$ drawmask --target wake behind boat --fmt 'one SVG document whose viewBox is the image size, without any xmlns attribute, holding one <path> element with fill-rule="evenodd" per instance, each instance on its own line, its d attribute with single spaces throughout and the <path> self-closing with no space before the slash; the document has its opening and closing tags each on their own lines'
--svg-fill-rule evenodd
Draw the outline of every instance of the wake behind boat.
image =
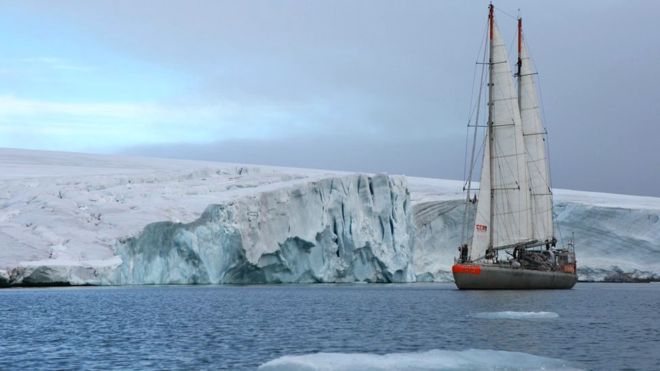
<svg viewBox="0 0 660 371">
<path fill-rule="evenodd" d="M 508 60 L 506 48 L 494 19 L 494 9 L 492 3 L 489 7 L 488 28 L 488 61 L 482 64 L 488 67 L 488 119 L 486 125 L 479 122 L 480 103 L 477 104 L 475 127 L 468 180 L 464 222 L 464 244 L 459 247 L 460 254 L 452 271 L 458 289 L 571 289 L 577 280 L 573 241 L 563 248 L 558 248 L 553 219 L 549 166 L 546 148 L 546 131 L 543 127 L 534 77 L 536 73 L 523 41 L 522 20 L 518 19 L 517 93 Z M 475 166 L 478 126 L 485 126 L 485 140 L 478 146 L 483 153 L 479 191 L 472 196 L 472 171 Z M 476 205 L 474 225 L 467 225 L 468 215 Z M 468 227 L 473 231 L 466 239 Z"/>
</svg>

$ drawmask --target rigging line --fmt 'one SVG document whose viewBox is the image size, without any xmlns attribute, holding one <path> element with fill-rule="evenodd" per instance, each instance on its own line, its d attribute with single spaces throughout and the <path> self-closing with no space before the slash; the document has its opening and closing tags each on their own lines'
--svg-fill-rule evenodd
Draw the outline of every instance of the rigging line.
<svg viewBox="0 0 660 371">
<path fill-rule="evenodd" d="M 487 135 L 484 135 L 480 145 L 477 150 L 475 156 L 475 162 L 472 169 L 470 170 L 474 171 L 477 167 L 478 163 L 481 167 L 483 167 L 483 158 L 485 150 L 486 141 L 488 137 Z M 481 188 L 481 181 L 479 182 L 480 184 L 478 189 L 480 192 Z M 480 157 L 482 160 L 480 163 L 477 162 Z M 480 174 L 481 178 L 482 174 Z M 472 189 L 475 190 L 476 192 L 476 189 Z"/>
<path fill-rule="evenodd" d="M 467 180 L 466 178 L 467 168 L 467 155 L 469 140 L 469 124 L 466 130 L 465 139 L 464 154 L 464 158 L 463 173 L 464 187 Z"/>
<path fill-rule="evenodd" d="M 564 241 L 562 231 L 561 233 L 561 229 L 558 223 L 554 223 L 554 225 L 556 228 L 559 235 L 559 239 L 560 243 Z M 554 217 L 554 212 L 553 214 L 553 219 Z M 554 232 L 554 230 L 552 231 Z M 554 233 L 552 234 L 554 235 Z"/>
<path fill-rule="evenodd" d="M 474 131 L 472 142 L 473 144 L 471 153 L 470 164 L 468 175 L 467 187 L 466 202 L 464 210 L 463 225 L 465 226 L 462 230 L 461 240 L 463 244 L 463 242 L 465 239 L 467 224 L 467 215 L 470 197 L 471 185 L 474 167 L 475 159 L 475 151 L 476 143 L 477 139 L 478 127 L 475 126 Z M 475 122 L 479 121 L 480 110 L 481 106 L 481 99 L 483 90 L 485 74 L 485 70 L 486 66 L 482 65 L 480 80 L 479 90 L 476 115 Z M 483 58 L 485 62 L 486 55 L 484 47 L 484 53 Z M 467 158 L 467 153 L 465 153 L 465 158 Z"/>
<path fill-rule="evenodd" d="M 545 143 L 548 148 L 546 151 L 548 159 L 550 158 L 549 151 L 549 136 L 547 128 L 547 121 L 545 113 L 542 90 L 540 78 L 537 76 L 536 80 L 538 88 L 539 97 L 540 103 L 540 110 L 542 118 L 542 124 L 545 131 Z M 548 160 L 548 173 L 549 178 L 548 181 L 549 185 L 551 185 L 551 175 L 550 164 Z M 538 75 L 538 70 L 537 73 Z"/>
<path fill-rule="evenodd" d="M 550 142 L 549 134 L 547 128 L 547 121 L 545 113 L 545 106 L 544 102 L 540 76 L 538 69 L 534 65 L 536 72 L 536 80 L 538 89 L 542 119 L 543 126 L 546 131 L 545 138 L 546 157 L 547 161 L 548 177 L 547 182 L 552 194 L 552 169 L 550 159 L 550 149 L 549 140 Z M 561 241 L 563 241 L 563 237 L 559 223 L 555 219 L 554 211 L 552 217 L 553 221 L 553 225 L 557 230 Z M 555 206 L 554 205 L 554 195 L 550 196 L 551 205 Z M 526 44 L 528 58 L 532 59 L 529 49 Z M 554 233 L 554 227 L 553 229 L 553 235 Z"/>
<path fill-rule="evenodd" d="M 529 170 L 535 170 L 534 174 L 537 174 L 545 178 L 544 173 L 544 169 L 541 169 L 538 163 L 539 162 L 543 161 L 544 164 L 547 163 L 547 156 L 541 157 L 533 160 L 534 153 L 529 152 L 529 148 L 525 148 L 527 166 Z M 542 184 L 548 188 L 549 186 L 547 179 Z M 531 171 L 528 175 L 531 179 L 532 176 Z M 541 141 L 543 146 L 545 146 L 545 141 Z M 546 133 L 540 133 L 537 135 L 543 135 Z M 538 140 L 536 140 L 537 144 L 538 146 Z M 522 134 L 525 135 L 531 135 L 529 134 Z M 531 164 L 531 169 L 529 168 Z M 531 182 L 530 185 L 531 187 Z"/>
<path fill-rule="evenodd" d="M 517 35 L 514 35 L 511 42 L 509 44 L 509 48 L 507 52 L 507 56 L 509 56 L 513 54 L 512 51 L 514 48 L 517 48 Z"/>
<path fill-rule="evenodd" d="M 470 96 L 470 101 L 468 111 L 469 112 L 468 117 L 468 122 L 470 122 L 475 109 L 473 105 L 474 101 L 475 85 L 477 74 L 477 65 L 483 50 L 484 56 L 485 54 L 487 36 L 488 22 L 486 22 L 484 27 L 482 40 L 480 43 L 478 51 L 476 58 L 477 62 L 474 67 L 473 74 L 472 88 Z M 479 81 L 481 85 L 484 81 Z"/>
<path fill-rule="evenodd" d="M 482 160 L 482 164 L 481 164 L 483 167 L 483 157 L 484 155 L 487 137 L 487 135 L 484 135 L 479 148 L 477 152 L 476 157 L 477 159 L 481 158 Z M 475 168 L 477 164 L 475 161 Z"/>
<path fill-rule="evenodd" d="M 476 171 L 474 170 L 478 167 L 483 167 L 483 158 L 485 150 L 486 141 L 488 137 L 488 136 L 484 134 L 480 144 L 476 152 L 475 157 L 475 161 L 471 171 Z M 480 185 L 478 189 L 480 192 L 481 188 L 481 181 L 480 183 L 479 181 Z M 479 163 L 478 159 L 482 159 Z M 480 178 L 482 176 L 481 172 L 480 174 Z M 473 190 L 475 190 L 476 191 L 477 190 L 473 188 Z M 467 182 L 464 184 L 467 185 Z"/>
<path fill-rule="evenodd" d="M 468 123 L 466 131 L 465 141 L 464 156 L 463 176 L 464 184 L 467 180 L 467 175 L 468 171 L 467 166 L 467 155 L 469 143 L 469 132 L 470 122 L 472 122 L 472 117 L 475 111 L 474 102 L 475 85 L 477 76 L 477 69 L 478 65 L 476 63 L 473 70 L 473 79 L 471 88 L 469 108 L 468 109 Z M 479 47 L 477 54 L 477 61 L 478 61 L 483 50 L 485 56 L 485 49 L 487 36 L 488 24 L 488 20 L 484 26 L 482 41 L 480 42 Z M 483 86 L 483 78 L 479 82 L 480 86 L 479 90 L 481 95 L 481 90 Z M 480 103 L 480 96 L 478 100 Z"/>
<path fill-rule="evenodd" d="M 514 236 L 514 232 L 516 236 L 520 236 L 524 232 L 520 229 L 521 215 L 524 211 L 529 209 L 529 203 L 525 202 L 525 207 L 513 210 L 512 205 L 512 197 L 516 197 L 519 205 L 522 204 L 523 199 L 526 199 L 526 192 L 522 188 L 518 190 L 518 192 L 513 194 L 509 191 L 498 192 L 498 198 L 512 211 L 508 213 L 499 213 L 499 216 L 506 214 L 516 215 L 514 223 L 505 223 L 505 235 L 510 241 Z M 510 175 L 518 175 L 513 178 L 521 179 L 519 172 L 515 174 L 511 168 L 513 164 L 508 161 L 497 161 L 497 167 L 499 171 L 497 174 L 497 179 L 502 186 L 507 186 L 504 182 L 504 176 L 505 174 L 503 166 L 506 166 Z M 516 169 L 518 169 L 518 161 L 515 162 Z M 519 227 L 515 230 L 512 230 L 515 226 Z M 494 216 L 498 216 L 498 213 L 494 213 Z M 495 187 L 492 183 L 490 187 Z M 528 231 L 524 231 L 525 235 L 526 235 Z M 526 167 L 526 161 L 523 166 Z M 494 205 L 498 205 L 496 201 Z M 517 157 L 520 154 L 516 154 Z"/>
<path fill-rule="evenodd" d="M 495 10 L 500 13 L 501 13 L 506 16 L 512 19 L 516 20 L 519 18 L 516 16 L 514 16 L 505 11 L 498 7 L 495 7 Z M 518 10 L 519 12 L 519 9 Z"/>
<path fill-rule="evenodd" d="M 544 194 L 542 201 L 532 196 L 531 204 L 535 218 L 541 215 L 544 219 L 547 211 L 552 210 L 552 196 L 551 187 L 549 183 L 549 172 L 548 151 L 547 142 L 545 139 L 547 133 L 544 128 L 543 132 L 533 134 L 540 134 L 540 138 L 537 136 L 533 138 L 527 138 L 525 139 L 533 141 L 537 147 L 541 147 L 546 151 L 544 155 L 535 160 L 527 162 L 528 168 L 530 172 L 529 177 L 536 175 L 535 179 L 543 178 L 542 184 L 536 184 L 532 181 L 529 185 L 536 188 L 539 186 L 543 186 L 550 191 Z M 534 75 L 539 75 L 535 72 L 519 76 L 519 84 L 525 84 L 525 94 L 522 94 L 521 98 L 537 92 Z M 543 126 L 541 110 L 537 101 L 537 105 L 528 109 L 534 109 L 533 116 Z M 528 55 L 523 60 L 530 66 L 530 71 L 534 71 L 532 59 L 529 53 L 527 44 L 525 39 L 525 46 Z M 550 219 L 551 229 L 545 229 L 545 224 L 541 223 L 545 232 L 554 236 L 553 221 L 552 214 Z M 550 204 L 542 210 L 538 210 L 539 202 L 544 204 Z M 535 226 L 536 219 L 533 219 L 532 227 Z M 528 157 L 531 157 L 529 152 L 527 149 Z M 541 165 L 545 169 L 540 169 Z M 538 164 L 542 161 L 543 165 Z"/>
<path fill-rule="evenodd" d="M 517 148 L 514 148 L 515 153 L 504 154 L 504 152 L 503 148 L 494 134 L 495 139 L 493 145 L 497 145 L 497 147 L 492 147 L 498 152 L 504 155 L 498 156 L 492 156 L 497 159 L 502 158 L 502 159 L 506 158 L 506 160 L 497 161 L 502 176 L 505 174 L 504 169 L 500 166 L 502 162 L 507 166 L 508 174 L 514 179 L 521 179 L 519 172 L 518 165 L 518 158 L 521 154 L 517 152 Z M 512 156 L 515 162 L 516 170 L 514 171 L 510 160 L 509 160 Z M 503 128 L 497 131 L 501 136 L 505 135 L 501 132 L 505 129 Z M 510 127 L 514 131 L 513 135 L 515 136 L 515 128 Z M 518 144 L 514 142 L 514 146 Z M 505 128 L 509 130 L 509 127 Z"/>
<path fill-rule="evenodd" d="M 544 172 L 537 163 L 537 162 L 542 161 L 546 164 L 547 164 L 547 155 L 546 157 L 540 158 L 536 160 L 527 160 L 528 167 L 528 169 L 531 162 L 534 171 L 535 170 L 536 170 L 536 174 L 543 175 Z M 547 188 L 550 188 L 550 184 L 548 184 L 548 179 L 546 179 L 543 185 Z M 526 152 L 528 155 L 528 157 L 531 157 L 531 153 L 526 148 Z M 531 178 L 531 174 L 527 174 L 530 176 Z M 545 147 L 545 142 L 544 145 Z"/>
<path fill-rule="evenodd" d="M 477 124 L 474 128 L 474 133 L 472 141 L 472 151 L 470 160 L 470 164 L 468 170 L 468 193 L 467 197 L 469 198 L 469 192 L 473 173 L 475 164 L 475 150 L 477 142 L 477 137 L 478 129 Z M 480 113 L 481 106 L 481 102 L 483 91 L 485 75 L 485 64 L 481 69 L 479 92 L 477 104 L 475 123 L 478 124 Z M 483 60 L 486 60 L 486 55 L 484 51 Z M 465 155 L 465 159 L 467 162 L 467 152 Z"/>
<path fill-rule="evenodd" d="M 510 192 L 508 191 L 498 192 L 504 194 L 498 197 L 503 204 L 497 209 L 502 209 L 503 206 L 507 206 L 509 210 L 512 210 Z M 513 229 L 514 225 L 516 225 L 519 223 L 503 222 L 503 226 L 504 234 L 508 241 L 512 241 Z M 513 215 L 516 212 L 512 211 L 508 213 L 501 212 L 497 213 L 493 213 L 493 218 L 498 217 L 497 220 L 507 217 L 507 214 Z M 501 184 L 504 184 L 502 175 L 503 173 L 501 168 L 502 164 L 498 162 L 498 167 L 500 168 L 499 179 Z M 498 224 L 492 221 L 491 220 L 491 224 Z M 497 201 L 493 204 L 498 205 Z M 501 237 L 496 240 L 501 240 Z M 511 217 L 508 218 L 512 219 Z M 492 244 L 495 245 L 495 243 Z"/>
<path fill-rule="evenodd" d="M 546 142 L 545 140 L 547 155 L 548 177 L 548 187 L 550 190 L 550 203 L 552 208 L 554 205 L 554 195 L 552 191 L 551 185 L 551 181 L 550 160 L 549 162 L 550 155 L 549 148 L 550 148 L 549 144 L 549 140 L 546 133 Z M 561 241 L 563 241 L 563 237 L 560 226 L 555 217 L 554 210 L 552 213 L 553 226 L 555 226 L 559 235 Z M 554 227 L 553 229 L 553 236 L 554 234 Z"/>
</svg>

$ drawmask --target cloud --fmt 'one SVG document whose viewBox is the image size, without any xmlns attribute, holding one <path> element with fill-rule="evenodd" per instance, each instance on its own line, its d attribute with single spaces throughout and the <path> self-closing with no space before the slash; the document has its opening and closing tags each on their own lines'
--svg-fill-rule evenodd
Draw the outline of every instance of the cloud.
<svg viewBox="0 0 660 371">
<path fill-rule="evenodd" d="M 367 167 L 377 169 L 404 162 L 387 151 L 416 159 L 405 163 L 418 174 L 416 163 L 436 167 L 416 152 L 414 142 L 422 148 L 437 143 L 436 163 L 462 163 L 465 123 L 468 114 L 475 58 L 485 34 L 487 1 L 331 1 L 167 1 L 86 1 L 48 2 L 27 0 L 11 7 L 28 29 L 15 35 L 49 35 L 61 28 L 68 31 L 41 46 L 32 55 L 59 56 L 65 62 L 46 59 L 39 63 L 61 64 L 102 66 L 87 75 L 92 82 L 71 90 L 67 72 L 54 90 L 50 71 L 37 77 L 47 80 L 37 88 L 56 92 L 38 103 L 12 102 L 0 124 L 0 129 L 21 131 L 23 137 L 0 138 L 0 143 L 28 143 L 36 139 L 23 128 L 41 128 L 40 145 L 49 148 L 63 140 L 74 149 L 91 140 L 116 148 L 161 143 L 159 152 L 183 157 L 197 146 L 221 145 L 251 157 L 229 142 L 270 149 L 253 158 L 268 161 L 284 148 L 304 148 L 305 161 L 312 167 L 333 167 L 332 157 L 342 166 L 351 166 L 350 154 L 364 161 L 362 148 L 376 154 Z M 660 83 L 654 62 L 660 59 L 660 48 L 653 48 L 660 2 L 590 2 L 560 1 L 549 3 L 527 2 L 522 9 L 526 37 L 540 74 L 555 186 L 562 187 L 658 195 L 660 159 L 657 154 Z M 515 18 L 497 10 L 496 15 L 507 41 L 515 40 Z M 8 91 L 32 101 L 37 97 L 19 89 L 27 78 L 4 79 L 0 85 L 20 87 Z M 519 2 L 503 0 L 496 5 L 513 15 Z M 77 135 L 50 137 L 45 134 L 48 124 L 58 132 L 69 130 Z M 121 62 L 118 54 L 138 63 L 130 74 Z M 113 82 L 100 81 L 107 69 L 114 67 Z M 56 53 L 67 45 L 79 59 Z M 162 146 L 175 142 L 190 143 L 167 150 Z M 92 129 L 96 125 L 104 137 L 101 141 Z M 173 75 L 186 82 L 172 85 Z M 440 177 L 457 177 L 452 169 Z M 297 164 L 294 154 L 284 159 Z M 308 144 L 320 143 L 321 152 Z M 73 90 L 76 96 L 59 97 Z"/>
<path fill-rule="evenodd" d="M 31 57 L 29 58 L 22 58 L 20 61 L 24 63 L 42 65 L 55 70 L 78 72 L 93 72 L 97 69 L 92 66 L 73 63 L 66 59 L 58 57 Z"/>
<path fill-rule="evenodd" d="M 154 103 L 96 102 L 68 102 L 28 99 L 5 95 L 0 97 L 0 131 L 4 134 L 0 139 L 0 146 L 14 146 L 27 138 L 34 145 L 48 143 L 49 138 L 58 143 L 57 149 L 80 150 L 101 146 L 106 149 L 138 144 L 170 142 L 173 138 L 190 142 L 206 142 L 210 139 L 271 138 L 281 137 L 281 133 L 302 133 L 315 131 L 313 123 L 301 124 L 302 115 L 293 116 L 279 107 L 266 104 L 241 104 L 234 102 L 220 102 L 201 104 L 169 104 L 165 102 Z"/>
<path fill-rule="evenodd" d="M 24 99 L 6 95 L 0 97 L 0 118 L 6 119 L 23 116 L 40 115 L 60 115 L 83 116 L 99 116 L 111 118 L 122 118 L 142 116 L 144 115 L 166 117 L 167 115 L 166 109 L 153 105 L 145 104 L 123 103 L 73 103 L 28 99 Z"/>
</svg>

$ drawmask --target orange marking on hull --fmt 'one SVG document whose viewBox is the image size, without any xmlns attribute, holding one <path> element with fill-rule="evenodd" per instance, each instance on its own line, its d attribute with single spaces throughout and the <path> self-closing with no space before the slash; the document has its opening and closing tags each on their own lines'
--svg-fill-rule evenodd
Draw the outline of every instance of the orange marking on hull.
<svg viewBox="0 0 660 371">
<path fill-rule="evenodd" d="M 455 273 L 463 273 L 468 274 L 479 275 L 481 270 L 479 265 L 472 265 L 456 264 L 452 266 L 452 272 Z"/>
</svg>

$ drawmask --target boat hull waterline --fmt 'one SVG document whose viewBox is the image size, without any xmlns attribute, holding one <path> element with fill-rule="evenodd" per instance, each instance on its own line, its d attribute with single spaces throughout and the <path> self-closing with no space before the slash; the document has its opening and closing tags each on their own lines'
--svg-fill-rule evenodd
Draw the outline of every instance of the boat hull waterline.
<svg viewBox="0 0 660 371">
<path fill-rule="evenodd" d="M 452 271 L 456 285 L 460 289 L 495 290 L 530 289 L 571 289 L 575 284 L 578 276 L 573 273 L 568 273 L 556 271 L 543 271 L 483 264 L 456 264 L 452 267 Z"/>
</svg>

